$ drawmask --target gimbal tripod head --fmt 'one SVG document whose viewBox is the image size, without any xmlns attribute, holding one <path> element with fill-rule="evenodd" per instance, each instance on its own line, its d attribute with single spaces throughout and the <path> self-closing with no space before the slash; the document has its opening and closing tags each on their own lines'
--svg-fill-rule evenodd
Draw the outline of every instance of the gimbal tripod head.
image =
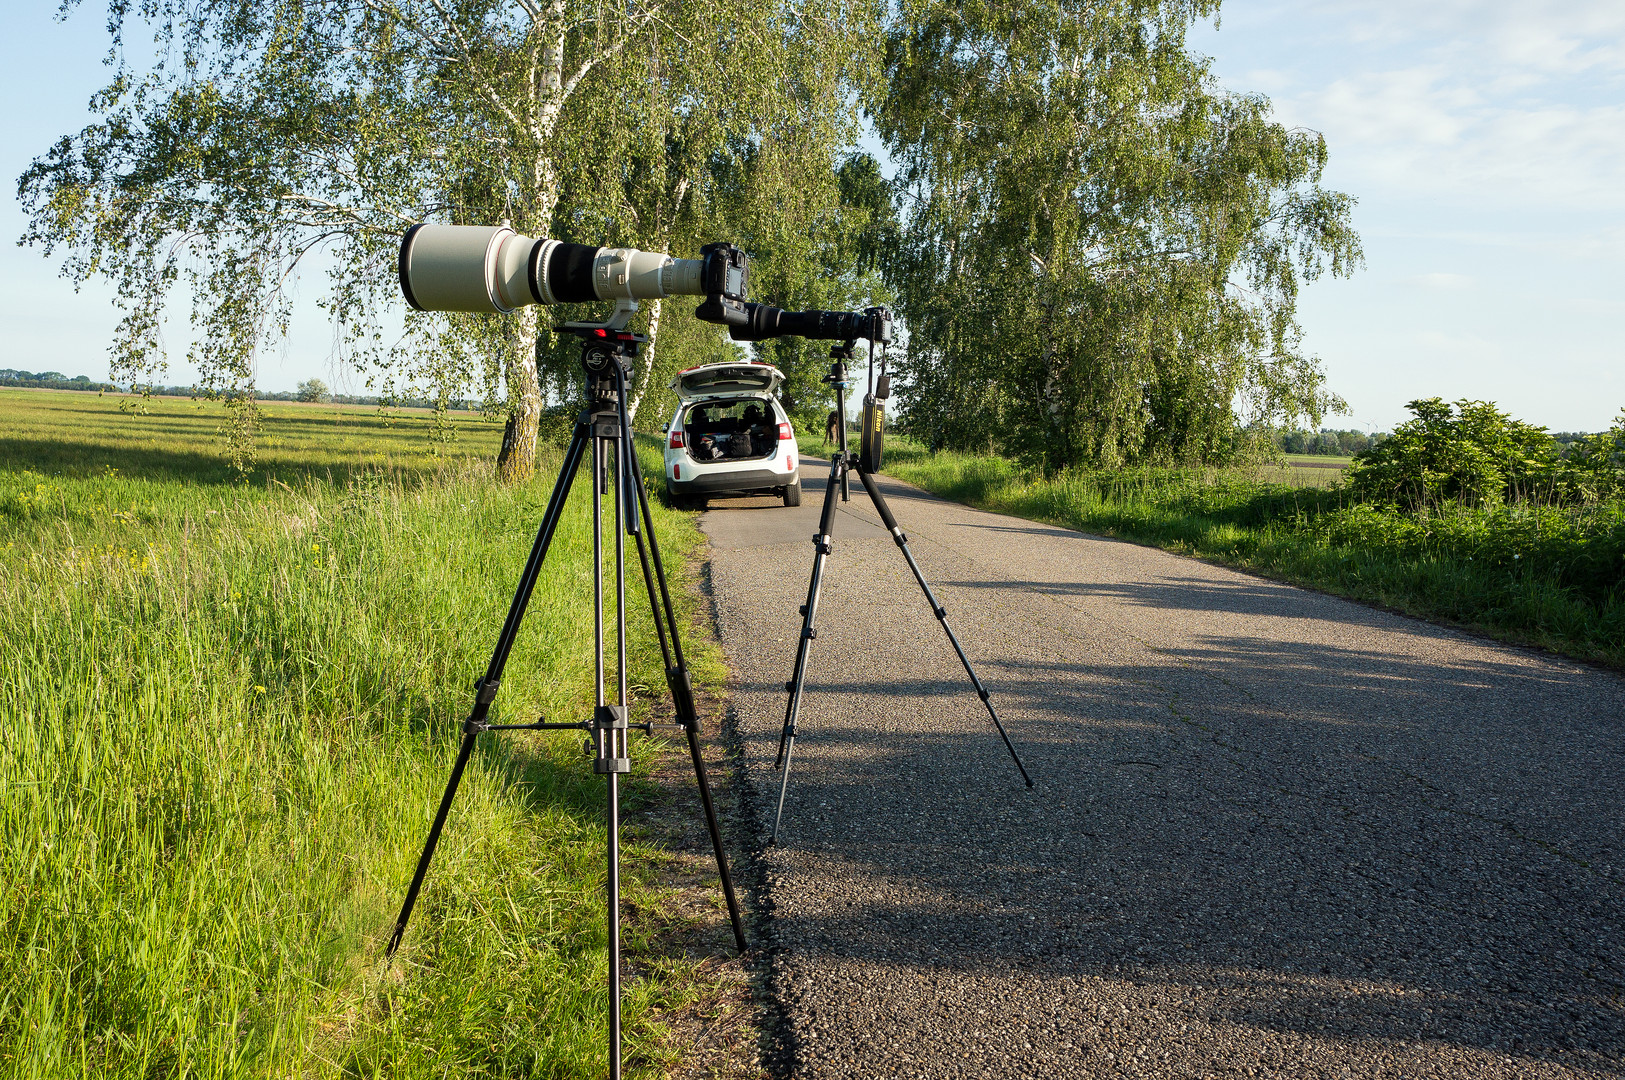
<svg viewBox="0 0 1625 1080">
<path fill-rule="evenodd" d="M 568 322 L 556 325 L 554 331 L 579 337 L 582 342 L 581 360 L 588 377 L 590 393 L 603 384 L 607 378 L 616 374 L 613 368 L 618 367 L 623 380 L 630 376 L 638 346 L 647 341 L 647 336 L 624 329 L 638 309 L 637 301 L 629 299 L 619 299 L 611 316 L 603 322 Z"/>
</svg>

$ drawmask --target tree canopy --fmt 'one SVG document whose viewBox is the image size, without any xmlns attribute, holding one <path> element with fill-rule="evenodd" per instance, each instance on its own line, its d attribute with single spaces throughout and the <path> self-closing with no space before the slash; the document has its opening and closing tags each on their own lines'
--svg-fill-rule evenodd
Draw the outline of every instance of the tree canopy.
<svg viewBox="0 0 1625 1080">
<path fill-rule="evenodd" d="M 756 6 L 680 0 L 109 0 L 113 78 L 91 104 L 97 120 L 38 159 L 18 182 L 31 222 L 25 239 L 63 253 L 70 277 L 109 276 L 127 312 L 114 343 L 114 377 L 145 382 L 161 369 L 163 304 L 177 285 L 193 299 L 193 364 L 239 408 L 239 444 L 252 433 L 255 352 L 287 328 L 296 275 L 318 253 L 340 358 L 393 385 L 459 398 L 472 383 L 509 418 L 499 473 L 528 476 L 543 406 L 572 399 L 579 376 L 573 347 L 550 336 L 546 323 L 587 313 L 526 308 L 510 316 L 409 314 L 401 334 L 383 316 L 400 308 L 394 267 L 399 235 L 411 222 L 510 223 L 526 234 L 692 255 L 707 240 L 734 240 L 753 254 L 752 297 L 792 308 L 894 303 L 908 332 L 898 388 L 906 427 L 937 446 L 994 446 L 1045 465 L 1224 459 L 1254 431 L 1317 423 L 1338 401 L 1301 345 L 1294 311 L 1301 282 L 1359 264 L 1349 198 L 1319 186 L 1328 155 L 1324 138 L 1274 122 L 1267 99 L 1224 92 L 1184 39 L 1193 19 L 1216 16 L 1219 0 L 944 2 L 940 0 L 773 0 Z M 733 355 L 719 330 L 647 305 L 642 319 L 653 340 L 634 379 L 633 403 L 666 409 L 666 371 Z M 784 339 L 755 346 L 757 356 L 786 369 L 786 404 L 807 414 L 827 408 L 823 343 Z M 854 152 L 860 108 L 868 113 L 900 171 L 890 179 L 873 156 Z M 152 61 L 123 43 L 136 30 L 156 35 Z"/>
<path fill-rule="evenodd" d="M 934 445 L 1001 448 L 1042 464 L 1214 460 L 1234 452 L 1246 424 L 1318 419 L 1339 401 L 1325 391 L 1318 363 L 1301 352 L 1294 314 L 1300 280 L 1349 272 L 1361 258 L 1347 197 L 1318 186 L 1328 151 L 1321 135 L 1275 124 L 1267 99 L 1221 91 L 1205 59 L 1187 50 L 1184 36 L 1193 19 L 1217 14 L 1218 0 L 1136 0 L 1105 5 L 1039 0 L 1013 5 L 982 0 L 904 0 L 889 32 L 881 90 L 871 107 L 881 134 L 899 164 L 905 226 L 887 270 L 910 334 L 902 381 L 905 427 Z"/>
<path fill-rule="evenodd" d="M 412 315 L 404 337 L 383 332 L 379 313 L 400 307 L 394 264 L 400 233 L 415 220 L 513 225 L 523 233 L 691 254 L 723 224 L 743 230 L 737 189 L 748 188 L 764 228 L 802 237 L 834 213 L 836 156 L 852 141 L 855 87 L 864 74 L 850 35 L 873 36 L 877 10 L 868 0 L 726 4 L 713 0 L 643 0 L 609 5 L 583 0 L 109 0 L 113 80 L 91 103 L 97 122 L 58 143 L 18 181 L 31 224 L 25 240 L 65 250 L 69 276 L 110 276 L 126 311 L 114 344 L 114 376 L 140 382 L 162 368 L 162 309 L 172 287 L 183 282 L 194 304 L 192 361 L 209 384 L 251 412 L 255 350 L 287 328 L 292 281 L 313 252 L 323 252 L 329 285 L 324 300 L 347 360 L 394 378 L 447 388 L 474 378 L 505 403 L 510 422 L 501 470 L 513 478 L 529 474 L 544 397 L 569 394 L 574 354 L 534 344 L 542 319 L 533 307 L 507 317 Z M 125 37 L 143 29 L 156 34 L 154 62 L 132 61 Z M 657 303 L 645 316 L 658 344 L 662 316 Z M 807 277 L 788 251 L 780 276 Z M 714 328 L 698 347 L 722 348 Z M 647 365 L 636 381 L 640 394 L 650 382 Z"/>
</svg>

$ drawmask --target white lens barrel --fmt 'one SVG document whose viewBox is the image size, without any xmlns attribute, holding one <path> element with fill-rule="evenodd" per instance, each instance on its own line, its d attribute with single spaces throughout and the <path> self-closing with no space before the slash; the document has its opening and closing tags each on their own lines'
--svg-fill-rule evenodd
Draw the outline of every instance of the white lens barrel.
<svg viewBox="0 0 1625 1080">
<path fill-rule="evenodd" d="M 674 259 L 669 261 L 662 271 L 661 285 L 664 295 L 700 295 L 704 292 L 703 275 L 704 261 L 697 259 Z"/>
<path fill-rule="evenodd" d="M 491 291 L 496 309 L 504 313 L 537 302 L 528 285 L 528 256 L 537 243 L 531 238 L 508 230 L 508 235 L 498 240 L 498 251 L 492 265 Z"/>
<path fill-rule="evenodd" d="M 703 265 L 700 260 L 677 260 L 668 255 L 626 248 L 615 249 L 601 248 L 594 261 L 593 288 L 599 299 L 658 299 L 675 294 L 698 294 L 701 290 L 701 269 Z"/>
<path fill-rule="evenodd" d="M 627 248 L 590 248 L 523 236 L 508 226 L 493 227 L 420 224 L 408 231 L 401 244 L 399 270 L 403 293 L 410 304 L 418 310 L 505 313 L 530 303 L 550 304 L 591 299 L 657 299 L 679 294 L 702 295 L 704 260 L 674 259 L 668 255 Z M 567 280 L 550 281 L 555 274 Z"/>
</svg>

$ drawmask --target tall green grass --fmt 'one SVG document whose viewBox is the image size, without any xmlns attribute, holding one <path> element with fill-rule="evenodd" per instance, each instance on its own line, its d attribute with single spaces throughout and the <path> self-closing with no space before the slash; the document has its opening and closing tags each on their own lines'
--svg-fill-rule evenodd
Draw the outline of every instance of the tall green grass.
<svg viewBox="0 0 1625 1080">
<path fill-rule="evenodd" d="M 1163 547 L 1358 599 L 1618 667 L 1625 667 L 1625 502 L 1570 508 L 1523 504 L 1482 508 L 1456 506 L 1413 513 L 1354 501 L 1347 492 L 1275 483 L 1253 470 L 1168 470 L 1072 471 L 1044 477 L 997 457 L 928 452 L 900 440 L 886 454 L 886 471 L 942 496 L 996 511 Z"/>
<path fill-rule="evenodd" d="M 15 439 L 0 450 L 0 910 L 0 1074 L 8 1077 L 601 1076 L 606 1038 L 602 785 L 581 755 L 580 736 L 487 737 L 468 772 L 401 955 L 386 969 L 380 953 L 445 779 L 460 728 L 545 502 L 556 460 L 529 487 L 493 487 L 487 462 L 419 461 L 416 470 L 287 469 L 288 480 L 245 487 L 197 481 L 180 462 L 126 469 L 94 455 L 52 472 Z M 529 610 L 498 701 L 507 718 L 581 718 L 591 701 L 590 541 L 580 482 Z M 627 943 L 639 971 L 625 992 L 631 1063 L 647 1073 L 672 1058 L 658 1016 L 692 994 L 692 963 L 652 947 L 669 922 L 653 872 L 663 853 L 634 843 L 628 852 Z M 665 686 L 635 566 L 630 579 L 635 696 L 641 712 L 654 708 Z M 666 558 L 678 565 L 697 539 L 689 516 L 656 509 Z M 639 771 L 661 751 L 647 740 L 634 740 Z M 719 661 L 699 646 L 702 679 L 719 679 Z M 104 421 L 136 433 L 140 425 L 115 416 Z M 650 796 L 634 779 L 630 802 Z"/>
</svg>

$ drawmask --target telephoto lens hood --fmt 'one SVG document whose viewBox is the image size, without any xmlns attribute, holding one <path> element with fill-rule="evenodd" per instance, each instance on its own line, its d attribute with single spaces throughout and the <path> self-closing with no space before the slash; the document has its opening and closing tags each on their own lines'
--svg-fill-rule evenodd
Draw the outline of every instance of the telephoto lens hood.
<svg viewBox="0 0 1625 1080">
<path fill-rule="evenodd" d="M 743 311 L 747 258 L 731 245 L 708 245 L 701 259 L 675 259 L 668 255 L 627 248 L 606 248 L 525 236 L 506 226 L 467 226 L 420 223 L 405 232 L 399 254 L 399 278 L 404 298 L 416 310 L 491 313 L 507 313 L 525 305 L 587 302 L 616 299 L 659 299 L 674 295 L 701 295 Z"/>
</svg>

